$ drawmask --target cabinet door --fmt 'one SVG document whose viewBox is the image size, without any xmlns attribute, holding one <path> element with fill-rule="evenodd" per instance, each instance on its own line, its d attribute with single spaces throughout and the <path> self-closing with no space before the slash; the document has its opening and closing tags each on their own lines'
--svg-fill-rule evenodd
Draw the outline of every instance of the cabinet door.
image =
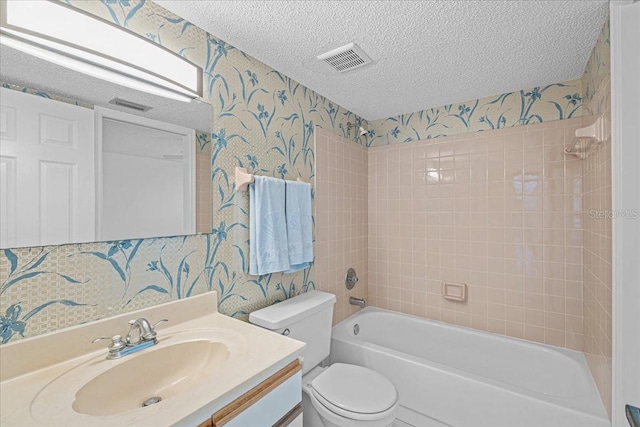
<svg viewBox="0 0 640 427">
<path fill-rule="evenodd" d="M 212 416 L 213 427 L 256 427 L 285 426 L 290 425 L 290 416 L 298 406 L 301 413 L 302 383 L 301 367 L 300 362 L 296 360 L 248 392 L 233 401 Z M 300 415 L 296 412 L 295 416 Z"/>
</svg>

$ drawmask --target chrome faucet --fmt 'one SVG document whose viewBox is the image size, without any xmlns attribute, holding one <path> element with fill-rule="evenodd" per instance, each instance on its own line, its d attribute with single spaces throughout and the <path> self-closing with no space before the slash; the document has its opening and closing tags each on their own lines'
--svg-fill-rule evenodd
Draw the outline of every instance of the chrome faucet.
<svg viewBox="0 0 640 427">
<path fill-rule="evenodd" d="M 359 306 L 357 307 L 364 308 L 366 305 L 366 303 L 364 298 L 349 297 L 349 304 Z"/>
<path fill-rule="evenodd" d="M 154 324 L 153 326 L 144 318 L 139 318 L 134 320 L 130 320 L 129 323 L 131 325 L 130 330 L 126 337 L 126 341 L 127 345 L 134 345 L 150 341 L 157 343 L 157 334 L 154 328 L 160 323 L 169 321 L 166 319 L 162 319 Z M 132 337 L 138 338 L 133 342 Z"/>
<path fill-rule="evenodd" d="M 158 324 L 169 321 L 166 319 L 162 319 L 152 325 L 145 318 L 140 318 L 129 321 L 130 329 L 124 341 L 121 335 L 116 335 L 112 337 L 98 337 L 91 342 L 95 343 L 104 340 L 111 340 L 111 344 L 107 347 L 109 351 L 106 359 L 118 359 L 127 355 L 132 354 L 143 349 L 157 344 L 157 335 L 155 328 Z"/>
</svg>

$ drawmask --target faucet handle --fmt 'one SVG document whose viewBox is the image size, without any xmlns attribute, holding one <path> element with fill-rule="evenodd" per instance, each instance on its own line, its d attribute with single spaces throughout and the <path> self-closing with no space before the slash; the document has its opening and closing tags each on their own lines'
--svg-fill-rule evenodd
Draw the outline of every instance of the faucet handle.
<svg viewBox="0 0 640 427">
<path fill-rule="evenodd" d="M 119 341 L 123 338 L 122 337 L 121 335 L 115 335 L 112 337 L 99 337 L 92 340 L 92 343 L 96 343 L 103 340 L 110 340 L 114 342 Z"/>
<path fill-rule="evenodd" d="M 169 321 L 168 319 L 162 319 L 158 321 L 152 325 L 152 328 L 155 328 L 158 324 L 166 322 L 170 322 Z"/>
<path fill-rule="evenodd" d="M 151 325 L 150 324 L 149 329 L 143 336 L 144 340 L 156 340 L 157 334 L 155 330 L 155 328 L 158 324 L 170 321 L 167 319 L 162 319 Z"/>
<path fill-rule="evenodd" d="M 115 335 L 112 337 L 99 337 L 93 340 L 92 343 L 96 343 L 103 340 L 111 340 L 111 344 L 107 347 L 110 353 L 117 352 L 125 348 L 126 344 L 122 339 L 122 335 Z"/>
</svg>

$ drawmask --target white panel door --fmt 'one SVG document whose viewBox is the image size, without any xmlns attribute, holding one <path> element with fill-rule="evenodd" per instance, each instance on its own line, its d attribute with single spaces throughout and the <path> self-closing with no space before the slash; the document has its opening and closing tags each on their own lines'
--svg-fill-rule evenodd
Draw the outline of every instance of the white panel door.
<svg viewBox="0 0 640 427">
<path fill-rule="evenodd" d="M 0 87 L 0 204 L 0 247 L 35 246 L 95 240 L 94 125 L 93 110 Z"/>
</svg>

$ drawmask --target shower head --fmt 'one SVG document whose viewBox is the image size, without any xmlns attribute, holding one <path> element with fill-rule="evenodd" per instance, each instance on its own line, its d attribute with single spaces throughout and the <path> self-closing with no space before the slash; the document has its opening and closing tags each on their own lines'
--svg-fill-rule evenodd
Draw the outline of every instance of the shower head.
<svg viewBox="0 0 640 427">
<path fill-rule="evenodd" d="M 359 126 L 358 128 L 359 136 L 368 136 L 369 132 L 369 131 L 362 126 Z M 350 129 L 354 127 L 356 127 L 356 125 L 350 122 L 347 123 L 347 128 Z"/>
</svg>

